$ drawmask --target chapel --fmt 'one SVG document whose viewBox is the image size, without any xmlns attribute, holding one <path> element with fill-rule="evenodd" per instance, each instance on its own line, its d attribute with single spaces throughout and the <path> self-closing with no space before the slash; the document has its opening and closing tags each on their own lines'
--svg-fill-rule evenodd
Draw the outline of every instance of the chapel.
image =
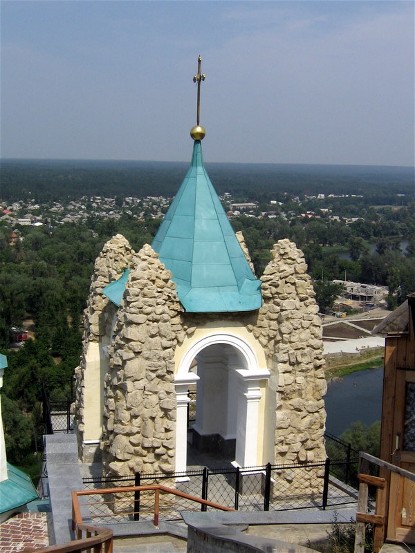
<svg viewBox="0 0 415 553">
<path fill-rule="evenodd" d="M 242 234 L 234 232 L 205 168 L 202 151 L 205 130 L 200 124 L 200 87 L 204 77 L 199 56 L 197 73 L 194 78 L 197 88 L 197 119 L 191 133 L 193 148 L 190 166 L 152 243 L 135 252 L 123 236 L 117 235 L 107 242 L 95 263 L 84 321 L 83 353 L 80 365 L 76 370 L 76 428 L 80 460 L 102 460 L 104 476 L 127 476 L 137 473 L 182 473 L 186 470 L 188 447 L 224 454 L 237 467 L 251 467 L 271 464 L 302 463 L 326 460 L 324 440 L 325 420 L 324 396 L 326 392 L 321 324 L 313 288 L 302 252 L 289 240 L 280 240 L 273 247 L 271 260 L 260 277 L 256 275 Z M 189 390 L 196 390 L 196 418 L 190 429 L 188 423 Z"/>
</svg>

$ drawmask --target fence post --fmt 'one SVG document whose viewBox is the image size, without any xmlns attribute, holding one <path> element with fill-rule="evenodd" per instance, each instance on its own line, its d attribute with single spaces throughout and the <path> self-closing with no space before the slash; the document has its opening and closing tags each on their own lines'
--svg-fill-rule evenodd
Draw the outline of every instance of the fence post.
<svg viewBox="0 0 415 553">
<path fill-rule="evenodd" d="M 234 505 L 234 509 L 237 510 L 239 509 L 239 501 L 240 481 L 240 471 L 239 467 L 236 467 L 235 476 L 235 488 Z"/>
<path fill-rule="evenodd" d="M 209 472 L 207 467 L 204 467 L 203 471 L 202 486 L 202 499 L 208 500 L 208 476 Z M 201 506 L 201 511 L 207 511 L 207 505 L 203 504 Z"/>
<path fill-rule="evenodd" d="M 264 497 L 264 511 L 269 511 L 270 502 L 271 484 L 271 463 L 267 463 L 265 473 Z"/>
<path fill-rule="evenodd" d="M 160 491 L 158 488 L 155 490 L 155 494 L 154 513 L 154 526 L 158 527 L 159 523 L 159 514 L 160 506 L 159 502 L 160 498 Z"/>
<path fill-rule="evenodd" d="M 135 489 L 134 496 L 134 507 L 133 512 L 134 510 L 133 517 L 134 521 L 139 521 L 140 513 L 140 491 L 136 490 Z M 135 476 L 135 486 L 138 486 L 137 487 L 141 485 L 141 478 L 140 473 L 136 473 Z"/>
<path fill-rule="evenodd" d="M 43 406 L 43 420 L 45 427 L 45 434 L 53 434 L 53 427 L 51 419 L 51 412 L 49 400 L 44 386 L 42 386 Z"/>
<path fill-rule="evenodd" d="M 330 459 L 326 458 L 325 464 L 324 479 L 323 492 L 322 503 L 322 507 L 324 511 L 327 507 L 328 501 L 329 478 L 330 464 Z"/>
<path fill-rule="evenodd" d="M 69 434 L 70 432 L 70 416 L 71 402 L 69 401 L 67 401 L 66 410 L 66 433 Z"/>
</svg>

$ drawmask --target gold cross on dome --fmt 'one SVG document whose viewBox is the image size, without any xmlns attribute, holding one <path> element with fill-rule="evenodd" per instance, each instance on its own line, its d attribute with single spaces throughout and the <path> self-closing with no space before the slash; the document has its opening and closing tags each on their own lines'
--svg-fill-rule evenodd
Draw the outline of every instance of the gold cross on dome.
<svg viewBox="0 0 415 553">
<path fill-rule="evenodd" d="M 198 57 L 198 70 L 197 74 L 193 77 L 193 82 L 197 83 L 197 124 L 199 127 L 200 123 L 200 89 L 201 81 L 205 81 L 206 75 L 202 73 L 201 72 L 201 63 L 202 59 L 200 55 Z"/>
</svg>

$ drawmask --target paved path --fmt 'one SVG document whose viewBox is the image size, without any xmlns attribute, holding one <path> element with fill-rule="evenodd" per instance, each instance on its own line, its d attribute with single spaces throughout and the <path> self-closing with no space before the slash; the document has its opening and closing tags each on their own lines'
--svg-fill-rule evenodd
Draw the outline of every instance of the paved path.
<svg viewBox="0 0 415 553">
<path fill-rule="evenodd" d="M 408 545 L 388 544 L 384 544 L 384 545 L 381 550 L 381 553 L 414 553 L 415 551 L 415 546 L 413 545 Z"/>
</svg>

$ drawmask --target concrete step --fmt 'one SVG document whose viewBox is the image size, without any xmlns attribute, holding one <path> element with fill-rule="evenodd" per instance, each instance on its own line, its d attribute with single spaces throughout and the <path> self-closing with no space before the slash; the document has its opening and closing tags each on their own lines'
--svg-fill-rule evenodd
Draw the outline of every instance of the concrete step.
<svg viewBox="0 0 415 553">
<path fill-rule="evenodd" d="M 150 536 L 144 536 L 131 538 L 118 538 L 114 540 L 114 553 L 183 553 L 187 551 L 187 545 L 186 541 L 172 536 L 160 535 L 154 535 Z"/>
</svg>

